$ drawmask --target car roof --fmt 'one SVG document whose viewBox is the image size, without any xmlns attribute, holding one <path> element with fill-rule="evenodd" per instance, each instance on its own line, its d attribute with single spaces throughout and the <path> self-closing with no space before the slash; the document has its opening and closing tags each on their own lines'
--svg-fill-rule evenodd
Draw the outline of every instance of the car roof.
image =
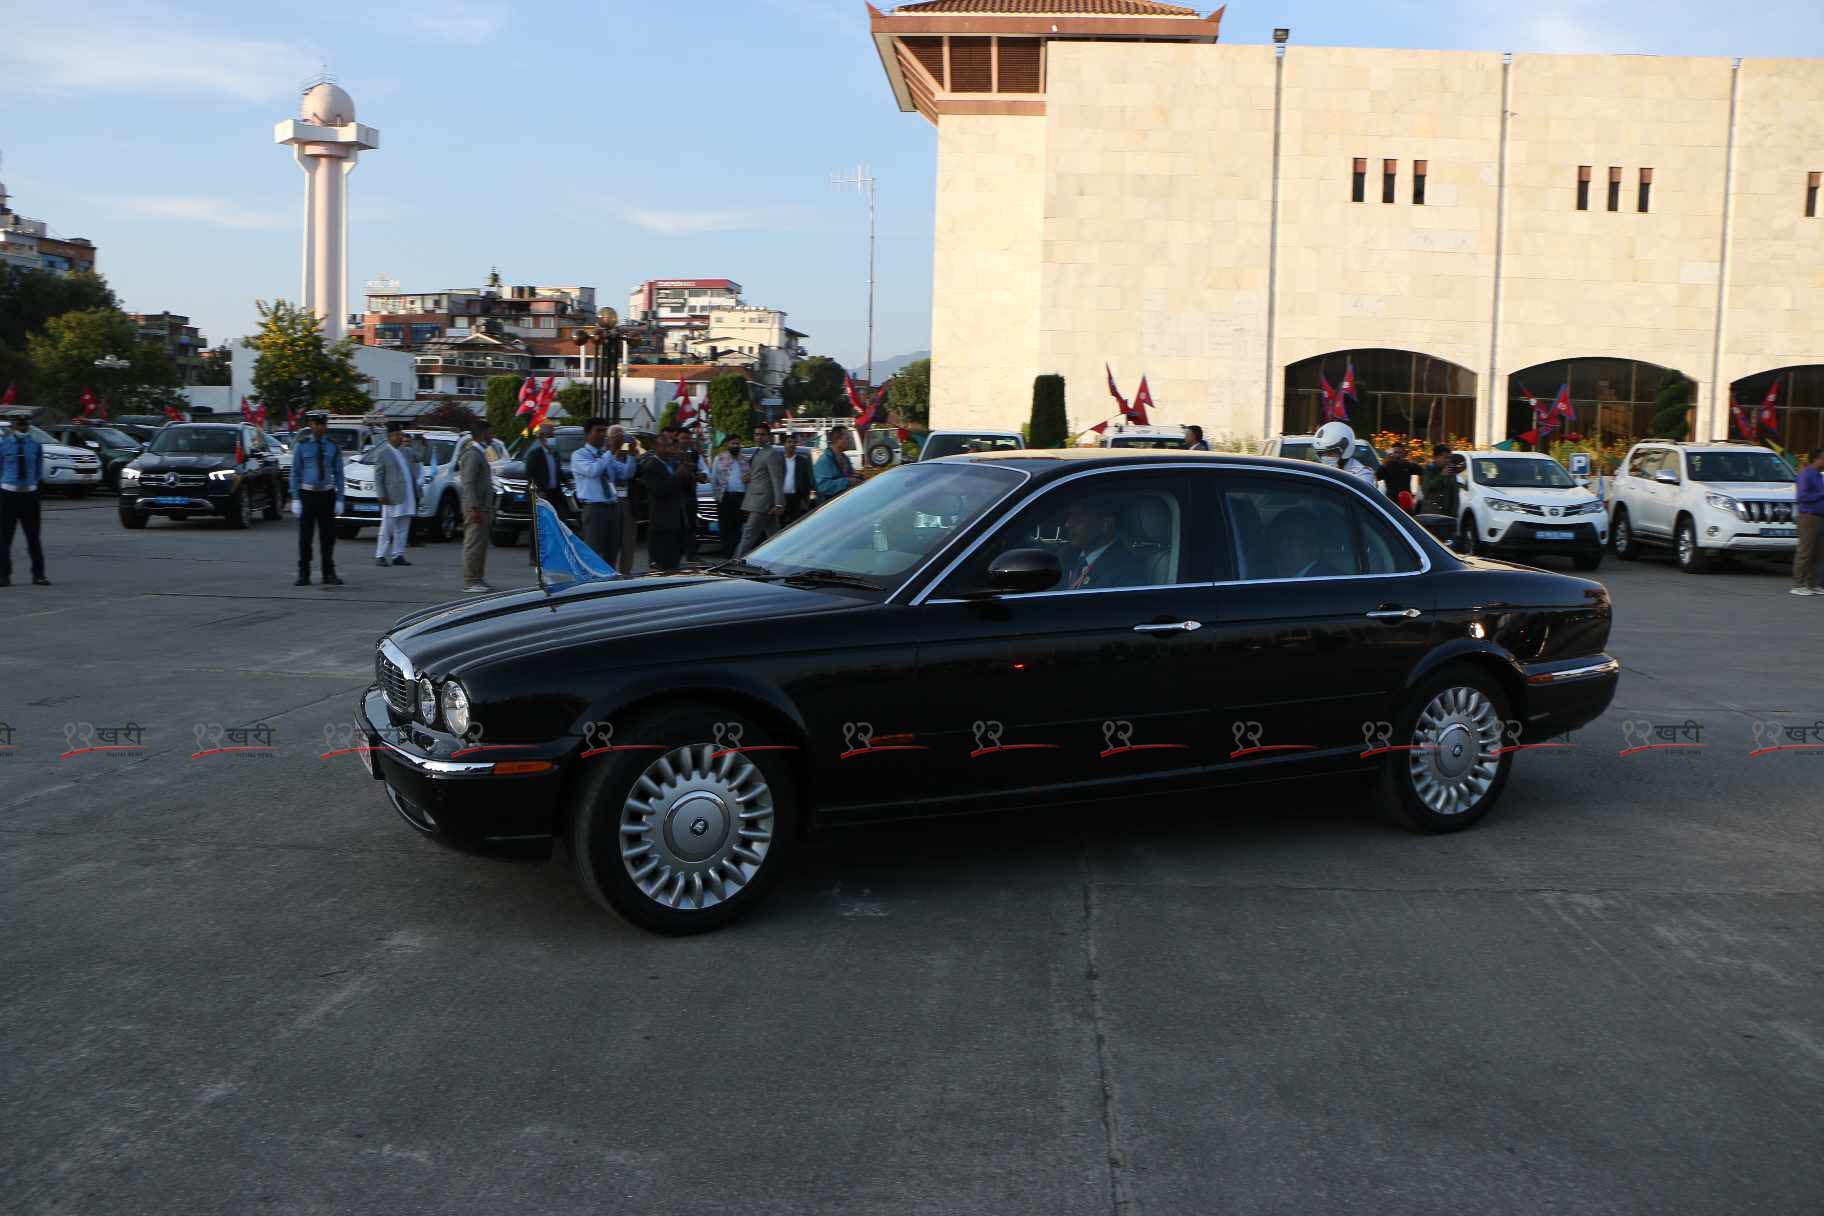
<svg viewBox="0 0 1824 1216">
<path fill-rule="evenodd" d="M 1555 460 L 1550 454 L 1542 452 L 1499 449 L 1475 449 L 1466 451 L 1457 451 L 1453 454 L 1477 458 L 1517 458 L 1547 460 Z"/>
<path fill-rule="evenodd" d="M 1644 440 L 1635 446 L 1659 446 L 1672 447 L 1684 450 L 1711 451 L 1739 451 L 1772 453 L 1771 449 L 1763 445 L 1723 441 Z"/>
<path fill-rule="evenodd" d="M 235 429 L 243 425 L 251 426 L 251 423 L 229 422 L 190 422 L 173 422 L 168 424 L 169 428 L 188 428 Z"/>
<path fill-rule="evenodd" d="M 916 463 L 921 466 L 955 463 L 982 463 L 1016 468 L 1037 479 L 1047 479 L 1089 469 L 1160 464 L 1164 462 L 1222 467 L 1279 469 L 1304 474 L 1316 473 L 1346 485 L 1360 484 L 1355 477 L 1310 461 L 1260 455 L 1149 448 L 1112 448 L 1098 447 L 1055 449 L 1020 449 L 959 454 Z"/>
</svg>

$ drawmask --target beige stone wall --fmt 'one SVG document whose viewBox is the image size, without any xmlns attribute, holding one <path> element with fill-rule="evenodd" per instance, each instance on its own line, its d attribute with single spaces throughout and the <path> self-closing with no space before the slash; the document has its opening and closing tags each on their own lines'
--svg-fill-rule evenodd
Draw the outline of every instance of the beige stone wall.
<svg viewBox="0 0 1824 1216">
<path fill-rule="evenodd" d="M 933 285 L 931 416 L 933 427 L 1017 427 L 1029 418 L 1033 378 L 1039 369 L 1041 238 L 1045 172 L 1045 121 L 1038 117 L 949 116 L 939 126 Z"/>
<path fill-rule="evenodd" d="M 1727 396 L 1730 383 L 1746 375 L 1796 364 L 1824 362 L 1824 199 L 1820 199 L 1818 218 L 1804 217 L 1805 175 L 1824 170 L 1824 60 L 1745 60 L 1742 66 L 1736 117 L 1736 153 L 1722 366 L 1718 375 L 1720 408 L 1710 427 L 1720 437 L 1727 427 Z"/>
<path fill-rule="evenodd" d="M 1252 437 L 1278 428 L 1285 365 L 1325 352 L 1372 346 L 1411 350 L 1465 366 L 1478 378 L 1481 439 L 1505 435 L 1509 373 L 1551 360 L 1600 354 L 1673 366 L 1698 381 L 1702 430 L 1719 435 L 1727 419 L 1709 409 L 1712 385 L 1766 368 L 1824 360 L 1824 219 L 1802 218 L 1805 172 L 1824 168 L 1824 60 L 1743 62 L 1735 130 L 1734 216 L 1720 378 L 1715 361 L 1732 75 L 1729 59 L 1516 55 L 1508 72 L 1505 222 L 1500 247 L 1499 334 L 1495 330 L 1503 68 L 1500 54 L 1292 47 L 1285 58 L 1278 242 L 1270 241 L 1274 62 L 1269 46 L 1052 43 L 1045 118 L 944 117 L 941 121 L 933 355 L 933 423 L 1016 425 L 1025 419 L 1032 375 L 1055 370 L 1068 377 L 1071 420 L 1081 428 L 1106 416 L 1105 359 L 1129 395 L 1144 371 L 1159 404 L 1156 420 Z M 1398 160 L 1395 202 L 1381 203 L 1381 161 Z M 1606 211 L 1608 166 L 1623 168 L 1620 210 Z M 1349 199 L 1353 158 L 1367 160 L 1365 202 Z M 1577 169 L 1591 164 L 1590 210 L 1575 210 Z M 1426 203 L 1411 202 L 1413 161 L 1428 161 Z M 1635 210 L 1640 168 L 1654 170 L 1649 212 Z M 1268 277 L 1276 247 L 1277 303 L 1269 326 Z"/>
</svg>

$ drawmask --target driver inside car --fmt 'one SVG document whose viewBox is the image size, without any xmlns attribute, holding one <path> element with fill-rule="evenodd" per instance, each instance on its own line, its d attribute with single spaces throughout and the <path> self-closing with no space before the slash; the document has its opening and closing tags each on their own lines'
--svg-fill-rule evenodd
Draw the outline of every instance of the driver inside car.
<svg viewBox="0 0 1824 1216">
<path fill-rule="evenodd" d="M 1118 505 L 1112 498 L 1089 498 L 1071 505 L 1065 514 L 1064 527 L 1072 548 L 1065 570 L 1064 586 L 1069 589 L 1087 589 L 1144 585 L 1149 582 L 1141 560 L 1125 545 L 1120 534 Z"/>
<path fill-rule="evenodd" d="M 1278 576 L 1288 578 L 1324 577 L 1352 573 L 1338 559 L 1333 546 L 1326 544 L 1322 529 L 1315 515 L 1306 510 L 1296 509 L 1282 514 L 1271 527 L 1272 541 L 1277 553 Z"/>
</svg>

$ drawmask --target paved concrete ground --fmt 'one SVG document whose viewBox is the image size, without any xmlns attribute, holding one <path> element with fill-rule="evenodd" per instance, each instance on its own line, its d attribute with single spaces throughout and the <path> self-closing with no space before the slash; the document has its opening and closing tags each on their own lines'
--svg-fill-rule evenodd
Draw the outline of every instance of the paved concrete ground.
<svg viewBox="0 0 1824 1216">
<path fill-rule="evenodd" d="M 1524 755 L 1496 817 L 1459 837 L 1415 838 L 1358 814 L 1355 788 L 1318 786 L 1028 816 L 851 831 L 821 839 L 761 913 L 722 934 L 677 942 L 636 933 L 589 905 L 564 867 L 469 860 L 415 839 L 346 757 L 321 761 L 368 676 L 372 639 L 397 615 L 458 590 L 456 546 L 412 550 L 414 568 L 375 570 L 369 541 L 344 545 L 345 589 L 291 588 L 292 524 L 230 534 L 211 521 L 122 531 L 107 499 L 49 509 L 53 588 L 0 590 L 0 717 L 15 733 L 0 762 L 1 1025 L 0 1206 L 17 1213 L 983 1212 L 1814 1213 L 1824 1209 L 1824 914 L 1819 751 L 1751 756 L 1755 723 L 1824 720 L 1824 600 L 1795 599 L 1769 566 L 1692 578 L 1659 561 L 1607 566 L 1626 677 L 1617 707 L 1567 751 Z M 202 726 L 272 722 L 276 753 L 192 758 Z M 1624 723 L 1700 723 L 1703 750 L 1625 755 Z M 60 758 L 70 727 L 142 724 L 146 750 Z M 491 578 L 521 573 L 524 548 L 495 554 Z"/>
</svg>

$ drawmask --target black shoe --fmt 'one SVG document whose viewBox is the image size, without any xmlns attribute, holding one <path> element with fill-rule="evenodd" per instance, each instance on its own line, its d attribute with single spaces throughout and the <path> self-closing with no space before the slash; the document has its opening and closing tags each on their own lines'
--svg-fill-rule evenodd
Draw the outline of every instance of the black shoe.
<svg viewBox="0 0 1824 1216">
<path fill-rule="evenodd" d="M 401 555 L 393 558 L 390 564 L 393 566 L 409 566 L 413 564 Z"/>
<path fill-rule="evenodd" d="M 47 577 L 40 575 L 35 575 L 32 579 L 33 585 L 40 586 L 50 586 L 51 584 Z"/>
<path fill-rule="evenodd" d="M 391 564 L 388 559 L 383 557 L 376 560 L 376 565 L 380 567 L 385 567 Z"/>
<path fill-rule="evenodd" d="M 310 580 L 307 574 L 303 574 L 298 577 L 293 586 L 306 587 L 310 585 Z"/>
<path fill-rule="evenodd" d="M 323 586 L 338 586 L 343 585 L 343 581 L 333 573 L 323 575 L 321 582 Z"/>
</svg>

